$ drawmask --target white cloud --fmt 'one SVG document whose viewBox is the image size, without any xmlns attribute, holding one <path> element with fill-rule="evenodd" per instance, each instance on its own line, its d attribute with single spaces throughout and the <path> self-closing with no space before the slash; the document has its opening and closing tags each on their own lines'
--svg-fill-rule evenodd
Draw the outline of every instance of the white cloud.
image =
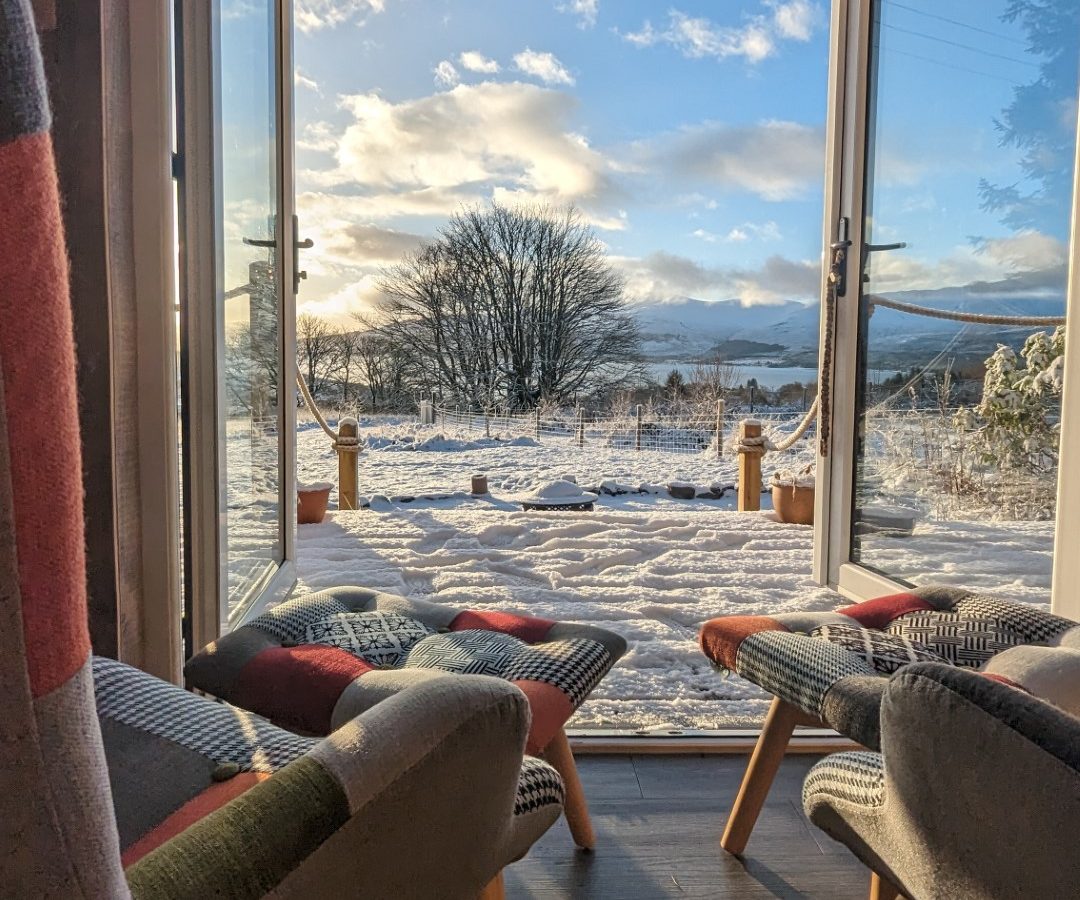
<svg viewBox="0 0 1080 900">
<path fill-rule="evenodd" d="M 294 74 L 294 82 L 297 87 L 302 87 L 321 95 L 321 90 L 317 82 L 305 73 L 300 67 L 296 67 Z"/>
<path fill-rule="evenodd" d="M 296 141 L 297 148 L 321 152 L 336 152 L 338 141 L 331 124 L 324 121 L 318 121 L 305 125 L 301 134 Z"/>
<path fill-rule="evenodd" d="M 773 25 L 778 35 L 783 38 L 803 42 L 809 41 L 820 17 L 818 9 L 808 0 L 790 0 L 790 2 L 775 2 L 770 4 L 773 11 Z"/>
<path fill-rule="evenodd" d="M 692 17 L 677 9 L 671 9 L 666 29 L 657 29 L 647 20 L 639 31 L 621 34 L 624 40 L 639 47 L 667 44 L 677 48 L 686 58 L 715 58 L 741 57 L 752 63 L 757 63 L 774 54 L 780 40 L 808 41 L 819 19 L 819 10 L 808 0 L 769 1 L 767 5 L 772 15 L 754 15 L 738 26 L 722 25 L 703 17 Z"/>
<path fill-rule="evenodd" d="M 452 87 L 456 85 L 460 82 L 460 77 L 458 72 L 454 65 L 448 60 L 443 60 L 437 65 L 433 71 L 436 84 L 442 87 Z"/>
<path fill-rule="evenodd" d="M 575 84 L 574 78 L 558 59 L 551 52 L 538 52 L 527 48 L 514 56 L 515 67 L 520 71 L 531 76 L 538 78 L 548 84 L 562 84 L 570 86 Z"/>
<path fill-rule="evenodd" d="M 693 236 L 709 243 L 741 243 L 753 240 L 768 242 L 780 241 L 782 237 L 779 227 L 773 220 L 763 223 L 757 223 L 747 222 L 732 228 L 725 234 L 718 234 L 702 229 L 698 229 L 693 232 Z"/>
<path fill-rule="evenodd" d="M 738 298 L 746 305 L 775 303 L 791 299 L 812 301 L 817 299 L 820 285 L 820 263 L 812 260 L 791 260 L 778 255 L 770 257 L 759 267 L 743 267 L 707 266 L 687 257 L 664 252 L 657 252 L 642 258 L 615 257 L 610 261 L 625 275 L 627 296 L 633 301 L 674 299 L 689 296 L 708 300 Z"/>
<path fill-rule="evenodd" d="M 500 66 L 498 62 L 485 56 L 478 51 L 464 51 L 459 56 L 459 62 L 463 68 L 469 71 L 482 74 L 497 74 L 500 70 Z"/>
<path fill-rule="evenodd" d="M 784 121 L 766 121 L 755 124 L 735 126 L 712 122 L 692 126 L 636 145 L 633 152 L 646 168 L 677 182 L 687 182 L 696 187 L 704 183 L 728 189 L 745 190 L 770 201 L 781 201 L 805 196 L 811 189 L 819 188 L 823 178 L 824 136 L 822 128 Z"/>
<path fill-rule="evenodd" d="M 453 210 L 463 199 L 481 200 L 490 197 L 496 187 L 556 203 L 577 202 L 587 213 L 615 209 L 619 196 L 611 177 L 615 167 L 568 126 L 577 101 L 567 94 L 529 84 L 486 82 L 475 85 L 460 85 L 448 91 L 395 104 L 374 93 L 343 97 L 341 103 L 354 119 L 338 140 L 336 170 L 320 173 L 304 173 L 308 183 L 329 187 L 353 184 L 363 189 L 354 202 L 370 207 L 375 196 L 396 210 L 415 202 L 450 203 Z"/>
<path fill-rule="evenodd" d="M 386 0 L 297 0 L 294 10 L 294 24 L 300 31 L 308 33 L 327 28 L 332 28 L 350 22 L 363 22 L 365 15 L 384 12 Z"/>
<path fill-rule="evenodd" d="M 569 2 L 561 3 L 556 7 L 560 11 L 576 15 L 579 20 L 578 24 L 580 28 L 592 28 L 596 23 L 599 11 L 599 0 L 569 0 Z"/>
</svg>

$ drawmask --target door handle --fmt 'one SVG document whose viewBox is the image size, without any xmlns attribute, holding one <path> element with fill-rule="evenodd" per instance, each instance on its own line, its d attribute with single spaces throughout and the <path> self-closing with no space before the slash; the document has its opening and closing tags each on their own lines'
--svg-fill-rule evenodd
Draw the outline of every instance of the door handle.
<svg viewBox="0 0 1080 900">
<path fill-rule="evenodd" d="M 257 247 L 272 248 L 277 246 L 276 240 L 272 239 L 256 239 L 244 237 L 242 241 L 245 245 Z"/>
<path fill-rule="evenodd" d="M 298 218 L 295 214 L 293 218 L 294 252 L 293 270 L 294 274 L 294 294 L 298 294 L 301 280 L 306 280 L 308 277 L 306 270 L 301 270 L 299 266 L 299 251 L 302 249 L 311 249 L 314 245 L 314 241 L 309 238 L 303 240 L 299 240 L 295 237 L 298 233 Z"/>
<path fill-rule="evenodd" d="M 890 251 L 904 249 L 908 246 L 907 242 L 902 241 L 898 242 L 879 244 L 872 244 L 868 243 L 863 245 L 862 256 L 862 282 L 865 283 L 869 282 L 869 274 L 865 271 L 868 258 L 870 253 Z"/>
</svg>

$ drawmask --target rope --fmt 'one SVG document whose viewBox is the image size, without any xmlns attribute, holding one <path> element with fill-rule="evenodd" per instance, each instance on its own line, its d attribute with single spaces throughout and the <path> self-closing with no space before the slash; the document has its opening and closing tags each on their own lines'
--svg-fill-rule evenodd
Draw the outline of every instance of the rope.
<svg viewBox="0 0 1080 900">
<path fill-rule="evenodd" d="M 867 301 L 872 306 L 880 306 L 911 314 L 933 318 L 974 324 L 1048 327 L 1065 325 L 1066 317 L 1046 316 L 1025 317 L 954 312 L 932 309 L 885 298 L 878 295 L 867 295 Z"/>
<path fill-rule="evenodd" d="M 838 288 L 846 255 L 846 248 L 840 245 L 835 250 L 826 284 L 825 301 L 826 306 L 824 342 L 818 400 L 819 422 L 819 456 L 826 457 L 830 454 L 832 413 L 831 408 L 836 309 Z"/>
<path fill-rule="evenodd" d="M 818 411 L 820 399 L 820 395 L 815 398 L 813 403 L 794 433 L 789 436 L 784 440 L 778 443 L 768 442 L 765 445 L 768 450 L 781 452 L 791 448 L 800 438 L 802 438 L 818 416 Z"/>
<path fill-rule="evenodd" d="M 319 427 L 325 431 L 327 438 L 333 441 L 336 447 L 341 440 L 335 430 L 328 425 L 319 406 L 315 404 L 315 400 L 308 389 L 308 382 L 303 379 L 298 365 L 296 371 L 296 384 L 303 398 L 303 405 L 308 406 L 308 412 L 315 417 L 315 421 L 319 421 Z M 346 438 L 346 445 L 351 444 L 355 439 Z"/>
</svg>

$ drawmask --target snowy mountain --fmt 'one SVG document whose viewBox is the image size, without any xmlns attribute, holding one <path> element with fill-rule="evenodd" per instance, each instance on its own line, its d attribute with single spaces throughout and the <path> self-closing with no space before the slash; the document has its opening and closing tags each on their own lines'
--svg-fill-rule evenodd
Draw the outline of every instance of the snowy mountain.
<svg viewBox="0 0 1080 900">
<path fill-rule="evenodd" d="M 818 345 L 819 305 L 790 301 L 774 305 L 743 305 L 739 300 L 707 301 L 688 299 L 642 304 L 637 309 L 647 358 L 673 360 L 697 357 L 726 342 L 748 342 L 770 346 L 764 355 L 805 362 L 808 355 L 816 355 Z M 887 354 L 899 364 L 940 350 L 964 331 L 963 338 L 956 346 L 960 354 L 982 355 L 1000 343 L 1019 344 L 1032 329 L 972 325 L 919 316 L 881 307 L 875 310 L 871 325 L 871 344 L 880 354 Z M 896 292 L 886 296 L 896 300 L 935 309 L 1013 316 L 1063 316 L 1066 298 L 1062 295 L 1029 295 L 990 289 L 995 286 L 978 285 L 971 287 L 923 291 Z M 854 302 L 851 295 L 840 302 Z"/>
</svg>

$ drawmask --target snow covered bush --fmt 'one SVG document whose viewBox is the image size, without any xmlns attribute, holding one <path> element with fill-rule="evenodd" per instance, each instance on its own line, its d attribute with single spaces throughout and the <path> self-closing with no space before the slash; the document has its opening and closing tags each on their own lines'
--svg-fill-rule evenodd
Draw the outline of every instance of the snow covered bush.
<svg viewBox="0 0 1080 900">
<path fill-rule="evenodd" d="M 981 402 L 973 409 L 962 409 L 957 415 L 957 426 L 974 433 L 980 457 L 984 463 L 1041 476 L 1055 474 L 1058 460 L 1059 416 L 1063 380 L 1065 327 L 1058 327 L 1053 333 L 1039 332 L 1030 335 L 1018 357 L 1011 348 L 1001 345 L 987 361 Z"/>
</svg>

